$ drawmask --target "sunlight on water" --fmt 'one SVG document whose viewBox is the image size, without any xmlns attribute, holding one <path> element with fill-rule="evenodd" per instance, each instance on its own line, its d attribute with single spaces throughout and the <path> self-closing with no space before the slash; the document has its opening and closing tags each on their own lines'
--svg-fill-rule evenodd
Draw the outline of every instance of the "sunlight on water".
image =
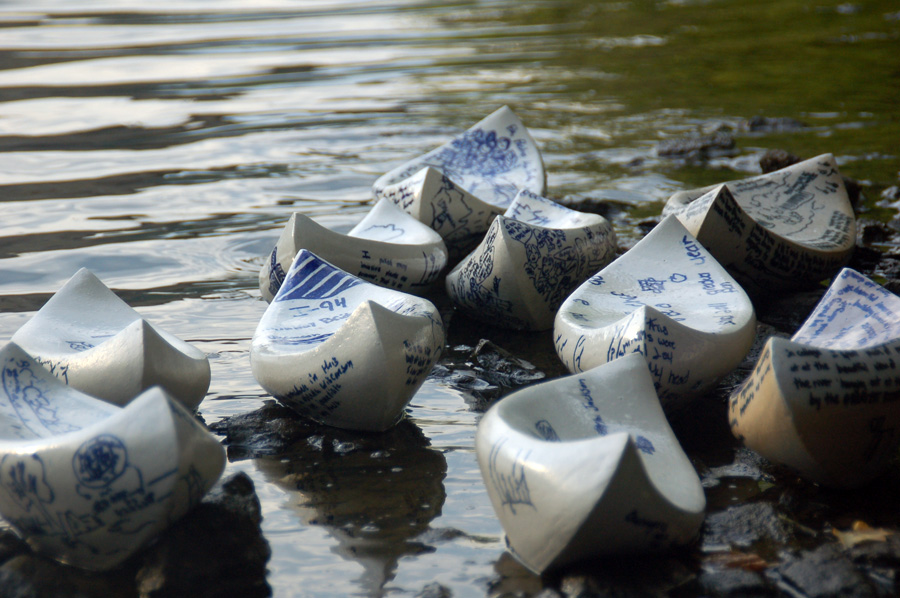
<svg viewBox="0 0 900 598">
<path fill-rule="evenodd" d="M 0 6 L 0 270 L 0 341 L 5 342 L 79 267 L 88 267 L 151 321 L 209 353 L 214 380 L 200 411 L 207 422 L 256 409 L 266 396 L 250 373 L 249 340 L 265 307 L 257 288 L 257 273 L 292 210 L 300 210 L 335 230 L 347 231 L 368 209 L 374 179 L 402 161 L 435 147 L 505 103 L 528 125 L 544 154 L 551 198 L 568 201 L 606 200 L 626 242 L 634 220 L 653 213 L 673 191 L 711 181 L 690 164 L 658 157 L 659 139 L 737 127 L 758 112 L 803 119 L 811 126 L 797 133 L 739 137 L 739 154 L 752 155 L 774 146 L 810 155 L 831 150 L 877 190 L 893 183 L 900 165 L 896 154 L 897 107 L 839 68 L 807 93 L 756 88 L 728 56 L 753 56 L 744 2 L 595 3 L 586 1 L 292 1 L 9 1 Z M 509 559 L 475 461 L 473 441 L 477 417 L 462 393 L 430 380 L 412 401 L 404 456 L 378 470 L 362 454 L 338 467 L 305 468 L 317 453 L 298 446 L 293 457 L 234 460 L 227 469 L 251 475 L 264 508 L 264 532 L 273 549 L 268 578 L 276 596 L 414 595 L 436 580 L 457 596 L 484 596 L 501 569 L 538 583 Z M 852 50 L 872 53 L 874 63 L 891 73 L 886 45 L 896 43 L 899 25 L 878 2 L 858 17 L 840 15 L 824 2 L 823 11 L 811 13 L 821 33 L 799 34 L 788 25 L 768 38 L 773 43 L 828 48 L 832 62 Z M 764 81 L 783 80 L 775 62 L 762 64 Z M 713 11 L 729 28 L 714 46 Z M 740 176 L 730 158 L 721 163 L 723 179 Z M 795 65 L 784 60 L 784 81 L 795 81 Z M 833 90 L 849 91 L 841 104 L 832 100 Z"/>
</svg>

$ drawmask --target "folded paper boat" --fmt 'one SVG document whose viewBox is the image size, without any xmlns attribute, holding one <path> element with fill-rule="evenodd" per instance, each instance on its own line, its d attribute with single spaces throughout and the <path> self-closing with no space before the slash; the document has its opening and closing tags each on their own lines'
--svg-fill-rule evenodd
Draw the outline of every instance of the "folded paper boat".
<svg viewBox="0 0 900 598">
<path fill-rule="evenodd" d="M 259 277 L 260 291 L 266 301 L 271 301 L 283 282 L 287 270 L 300 249 L 308 249 L 339 268 L 372 283 L 406 292 L 426 291 L 437 278 L 447 263 L 447 250 L 439 234 L 395 206 L 389 200 L 379 200 L 359 224 L 345 234 L 330 230 L 301 213 L 292 214 L 275 247 L 261 269 Z"/>
<path fill-rule="evenodd" d="M 704 519 L 705 497 L 699 478 L 666 421 L 643 358 L 634 354 L 585 372 L 528 387 L 507 396 L 488 410 L 477 427 L 475 443 L 477 458 L 492 504 L 505 532 L 510 551 L 529 568 L 538 573 L 597 556 L 661 551 L 692 541 Z"/>
<path fill-rule="evenodd" d="M 203 352 L 169 333 L 150 324 L 108 288 L 89 270 L 82 268 L 53 295 L 41 309 L 12 336 L 12 340 L 65 383 L 86 394 L 122 406 L 146 389 L 158 384 L 190 410 L 195 410 L 206 394 L 210 383 L 210 368 L 207 356 Z"/>
<path fill-rule="evenodd" d="M 751 375 L 730 397 L 729 414 L 732 431 L 744 444 L 772 461 L 790 466 L 811 481 L 834 487 L 857 487 L 880 475 L 896 455 L 900 425 L 900 298 L 854 270 L 845 267 L 837 276 L 810 316 L 790 339 L 773 337 L 768 340 Z"/>
<path fill-rule="evenodd" d="M 554 324 L 554 338 L 557 354 L 570 372 L 581 372 L 632 353 L 642 354 L 653 377 L 660 400 L 667 409 L 675 405 L 679 399 L 696 395 L 708 389 L 737 366 L 748 352 L 756 336 L 755 312 L 748 296 L 727 272 L 690 234 L 674 216 L 668 216 L 632 248 L 577 288 L 561 305 Z"/>
<path fill-rule="evenodd" d="M 603 216 L 575 211 L 528 191 L 521 191 L 504 214 L 495 219 L 480 245 L 453 269 L 446 277 L 447 292 L 454 304 L 472 317 L 497 325 L 518 329 L 541 330 L 552 328 L 556 312 L 563 300 L 572 290 L 614 258 L 617 246 L 616 236 L 610 223 Z"/>
<path fill-rule="evenodd" d="M 339 269 L 306 250 L 301 250 L 297 255 L 279 291 L 261 319 L 251 342 L 250 353 L 253 375 L 265 390 L 302 415 L 331 426 L 355 430 L 382 431 L 394 425 L 442 352 L 444 337 L 441 319 L 435 306 L 425 299 L 368 283 Z"/>
<path fill-rule="evenodd" d="M 387 197 L 403 209 L 437 231 L 451 246 L 484 232 L 494 215 L 504 212 L 520 189 L 543 195 L 546 187 L 546 175 L 539 149 L 521 120 L 508 107 L 503 106 L 449 142 L 384 174 L 374 183 L 373 192 L 376 199 Z M 437 172 L 428 172 L 428 166 Z"/>
<path fill-rule="evenodd" d="M 63 384 L 14 343 L 8 343 L 0 353 L 0 513 L 37 551 L 72 565 L 93 570 L 106 570 L 116 566 L 147 544 L 199 501 L 224 470 L 225 454 L 221 444 L 159 386 L 146 390 L 124 408 L 96 399 Z"/>
<path fill-rule="evenodd" d="M 380 190 L 379 196 L 392 202 L 401 209 L 437 232 L 444 240 L 452 263 L 469 253 L 481 240 L 494 218 L 506 210 L 506 205 L 495 205 L 482 200 L 468 192 L 439 170 L 431 166 L 426 166 L 408 178 L 387 186 Z"/>
<path fill-rule="evenodd" d="M 667 202 L 662 214 L 675 214 L 686 227 L 747 290 L 755 294 L 765 289 L 796 288 L 813 285 L 832 276 L 849 260 L 855 246 L 856 234 L 855 216 L 841 175 L 832 154 L 824 154 L 771 173 L 711 187 L 676 193 Z"/>
</svg>

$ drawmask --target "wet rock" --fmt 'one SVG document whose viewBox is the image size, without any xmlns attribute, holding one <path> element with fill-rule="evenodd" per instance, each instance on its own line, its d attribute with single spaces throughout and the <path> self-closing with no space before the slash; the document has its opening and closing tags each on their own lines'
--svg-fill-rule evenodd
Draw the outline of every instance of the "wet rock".
<svg viewBox="0 0 900 598">
<path fill-rule="evenodd" d="M 610 558 L 592 562 L 587 562 L 564 573 L 559 582 L 558 586 L 562 594 L 568 598 L 597 598 L 666 597 L 676 595 L 681 591 L 692 587 L 696 582 L 697 577 L 693 570 L 677 558 L 662 555 L 656 556 Z M 687 593 L 695 595 L 695 591 Z"/>
<path fill-rule="evenodd" d="M 416 594 L 416 598 L 451 598 L 452 592 L 447 588 L 437 582 L 432 582 L 423 587 L 423 588 L 420 592 Z"/>
<path fill-rule="evenodd" d="M 873 598 L 879 595 L 864 575 L 859 572 L 850 560 L 833 544 L 825 544 L 813 550 L 803 551 L 797 555 L 788 555 L 773 573 L 780 583 L 791 589 L 793 594 L 797 594 L 811 598 Z"/>
<path fill-rule="evenodd" d="M 266 567 L 271 551 L 260 530 L 261 510 L 252 481 L 245 473 L 237 473 L 219 484 L 189 515 L 167 531 L 147 553 L 135 578 L 140 598 L 186 597 L 197 598 L 223 598 L 233 596 L 251 598 L 271 596 L 271 590 L 266 581 Z"/>
<path fill-rule="evenodd" d="M 884 224 L 880 222 L 871 220 L 857 220 L 857 230 L 858 242 L 863 245 L 870 245 L 874 243 L 883 243 L 897 234 Z"/>
<path fill-rule="evenodd" d="M 0 533 L 0 564 L 4 563 L 14 557 L 23 554 L 31 553 L 31 550 L 25 542 L 14 533 L 10 531 L 2 530 Z"/>
<path fill-rule="evenodd" d="M 878 202 L 878 205 L 884 207 L 897 207 L 892 204 L 900 199 L 900 186 L 892 186 L 883 190 L 881 194 L 882 201 Z"/>
<path fill-rule="evenodd" d="M 707 514 L 703 529 L 703 545 L 710 546 L 748 547 L 758 542 L 766 540 L 782 544 L 787 542 L 791 536 L 787 528 L 772 505 L 764 502 L 757 502 L 732 506 L 722 511 Z"/>
<path fill-rule="evenodd" d="M 705 572 L 699 577 L 700 584 L 706 595 L 724 598 L 764 598 L 777 595 L 776 591 L 761 574 L 738 568 L 730 568 Z"/>
<path fill-rule="evenodd" d="M 731 134 L 723 132 L 719 132 L 709 135 L 697 135 L 661 141 L 657 146 L 656 151 L 658 156 L 672 159 L 691 160 L 705 160 L 711 157 L 727 155 L 733 155 L 735 151 L 735 141 Z"/>
<path fill-rule="evenodd" d="M 502 396 L 518 388 L 545 379 L 547 375 L 531 363 L 518 357 L 487 339 L 481 339 L 474 348 L 466 345 L 459 345 L 450 350 L 450 355 L 434 367 L 429 377 L 439 379 L 443 383 L 460 390 L 471 396 L 470 404 L 475 411 L 483 411 Z"/>
<path fill-rule="evenodd" d="M 801 158 L 791 153 L 784 150 L 774 149 L 769 149 L 759 160 L 760 167 L 763 173 L 769 173 L 792 165 L 801 161 Z"/>
<path fill-rule="evenodd" d="M 794 132 L 805 129 L 807 126 L 805 123 L 789 117 L 773 117 L 755 116 L 741 123 L 740 128 L 745 131 L 756 133 L 771 133 Z"/>
<path fill-rule="evenodd" d="M 273 455 L 282 453 L 299 440 L 308 437 L 315 432 L 317 425 L 301 417 L 297 413 L 273 400 L 266 400 L 260 409 L 251 412 L 229 416 L 208 426 L 212 432 L 225 436 L 225 443 L 228 447 L 228 456 L 231 461 L 267 455 Z"/>
<path fill-rule="evenodd" d="M 108 598 L 133 596 L 133 577 L 119 572 L 111 572 L 98 575 L 54 562 L 33 554 L 24 554 L 11 559 L 0 568 L 0 596 L 7 598 L 92 598 L 98 596 L 103 596 Z"/>
<path fill-rule="evenodd" d="M 820 300 L 826 289 L 825 287 L 821 286 L 810 290 L 790 293 L 772 293 L 765 297 L 757 298 L 755 304 L 758 320 L 772 326 L 779 331 L 792 335 L 804 322 Z"/>
</svg>

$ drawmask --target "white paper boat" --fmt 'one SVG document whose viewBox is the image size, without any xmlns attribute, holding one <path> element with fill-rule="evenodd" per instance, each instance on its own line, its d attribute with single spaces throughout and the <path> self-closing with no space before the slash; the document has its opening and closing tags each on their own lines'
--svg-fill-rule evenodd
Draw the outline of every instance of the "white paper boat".
<svg viewBox="0 0 900 598">
<path fill-rule="evenodd" d="M 159 387 L 148 389 L 122 408 L 86 395 L 63 384 L 14 343 L 8 343 L 0 352 L 0 514 L 38 551 L 72 565 L 93 570 L 105 570 L 120 564 L 192 508 L 215 482 L 224 468 L 225 456 L 222 445 L 193 418 L 191 414 Z"/>
<path fill-rule="evenodd" d="M 553 327 L 556 352 L 570 371 L 580 372 L 632 353 L 643 355 L 653 377 L 659 397 L 668 409 L 676 398 L 701 394 L 737 366 L 749 350 L 756 335 L 755 314 L 750 298 L 713 257 L 694 239 L 674 216 L 668 216 L 631 249 L 576 289 L 560 307 Z"/>
<path fill-rule="evenodd" d="M 457 186 L 486 203 L 505 209 L 520 190 L 525 189 L 540 194 L 545 193 L 546 177 L 540 152 L 531 136 L 519 118 L 508 107 L 503 106 L 449 142 L 384 174 L 374 183 L 373 191 L 376 198 L 381 198 L 385 189 L 413 176 L 427 166 L 431 166 L 445 175 Z"/>
<path fill-rule="evenodd" d="M 572 290 L 614 258 L 617 246 L 616 236 L 610 223 L 602 216 L 575 211 L 527 191 L 521 191 L 504 215 L 495 219 L 480 245 L 447 275 L 446 286 L 448 294 L 456 306 L 471 316 L 497 325 L 520 329 L 540 330 L 552 328 L 556 312 L 563 300 Z"/>
<path fill-rule="evenodd" d="M 416 219 L 432 228 L 444 239 L 452 262 L 468 254 L 480 241 L 494 218 L 505 211 L 505 206 L 490 204 L 474 196 L 434 167 L 426 166 L 408 178 L 380 189 L 380 197 L 389 200 Z"/>
<path fill-rule="evenodd" d="M 447 250 L 439 234 L 430 228 L 396 207 L 389 200 L 379 200 L 363 220 L 345 235 L 328 229 L 301 213 L 292 214 L 275 247 L 260 271 L 259 279 L 261 295 L 270 302 L 284 281 L 285 273 L 301 249 L 312 251 L 339 268 L 372 283 L 406 292 L 426 291 L 439 275 L 447 262 Z"/>
<path fill-rule="evenodd" d="M 795 288 L 812 285 L 832 276 L 849 260 L 855 246 L 856 234 L 855 216 L 841 175 L 832 154 L 825 154 L 771 173 L 711 187 L 676 193 L 667 202 L 662 214 L 675 214 L 686 227 L 741 284 L 754 293 L 762 289 Z"/>
<path fill-rule="evenodd" d="M 656 395 L 644 361 L 639 356 L 631 355 L 588 371 L 525 388 L 505 397 L 488 411 L 478 425 L 475 442 L 477 458 L 491 501 L 505 532 L 511 552 L 536 573 L 595 556 L 665 550 L 694 539 L 704 518 L 705 498 L 700 480 L 669 426 Z"/>
<path fill-rule="evenodd" d="M 746 445 L 772 461 L 788 465 L 810 480 L 830 486 L 853 487 L 861 485 L 877 476 L 896 455 L 900 425 L 900 298 L 852 269 L 845 268 L 838 275 L 813 312 L 791 339 L 773 337 L 768 340 L 751 375 L 731 396 L 729 414 L 732 430 Z"/>
<path fill-rule="evenodd" d="M 108 288 L 89 270 L 82 268 L 24 325 L 13 335 L 12 340 L 60 379 L 77 390 L 112 403 L 123 405 L 148 388 L 158 384 L 190 410 L 195 410 L 206 394 L 210 383 L 210 367 L 206 355 L 198 349 L 149 323 Z"/>
<path fill-rule="evenodd" d="M 325 424 L 346 429 L 380 431 L 394 425 L 442 352 L 444 337 L 441 319 L 436 308 L 427 300 L 368 283 L 337 268 L 307 250 L 300 250 L 281 288 L 261 319 L 252 340 L 250 353 L 253 374 L 263 388 L 282 402 L 303 415 Z"/>
</svg>

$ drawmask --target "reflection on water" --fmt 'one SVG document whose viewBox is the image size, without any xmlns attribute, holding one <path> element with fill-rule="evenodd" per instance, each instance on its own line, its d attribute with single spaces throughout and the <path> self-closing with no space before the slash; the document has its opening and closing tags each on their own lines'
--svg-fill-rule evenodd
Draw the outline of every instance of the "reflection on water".
<svg viewBox="0 0 900 598">
<path fill-rule="evenodd" d="M 213 380 L 201 412 L 208 422 L 255 409 L 264 395 L 249 373 L 248 342 L 265 306 L 256 290 L 258 270 L 291 212 L 297 209 L 338 230 L 348 231 L 369 207 L 372 183 L 381 173 L 440 144 L 505 103 L 527 124 L 544 154 L 550 197 L 567 202 L 601 202 L 626 246 L 639 234 L 632 222 L 655 215 L 671 192 L 737 177 L 765 149 L 782 148 L 806 157 L 833 151 L 846 175 L 865 181 L 869 204 L 898 177 L 900 120 L 896 91 L 900 21 L 894 2 L 693 0 L 602 2 L 590 0 L 326 0 L 224 0 L 212 3 L 195 0 L 6 0 L 0 7 L 0 341 L 6 341 L 79 267 L 88 267 L 151 321 L 203 349 L 211 358 Z M 458 596 L 484 596 L 503 552 L 501 534 L 475 464 L 471 443 L 477 418 L 459 392 L 430 380 L 413 400 L 409 415 L 419 428 L 391 457 L 301 451 L 284 462 L 269 458 L 229 464 L 253 477 L 263 504 L 265 532 L 273 547 L 269 580 L 277 596 L 414 593 L 435 580 Z M 706 165 L 658 156 L 659 141 L 713 131 L 734 135 L 738 156 Z M 548 339 L 502 333 L 493 340 L 535 362 L 554 359 Z M 796 130 L 751 132 L 742 125 L 755 115 L 794 118 L 806 125 Z M 327 577 L 354 579 L 329 592 Z M 525 575 L 508 590 L 532 591 Z M 479 340 L 451 331 L 453 339 L 473 345 Z"/>
<path fill-rule="evenodd" d="M 356 581 L 370 596 L 382 595 L 388 582 L 394 579 L 399 559 L 435 550 L 420 539 L 440 512 L 446 498 L 443 481 L 447 471 L 447 463 L 442 453 L 428 447 L 428 440 L 417 426 L 409 421 L 404 421 L 385 434 L 357 436 L 326 429 L 299 442 L 288 453 L 275 458 L 261 458 L 255 462 L 267 480 L 289 491 L 287 505 L 296 511 L 302 523 L 325 526 L 338 544 L 331 550 L 345 559 L 359 563 L 365 571 Z"/>
</svg>

